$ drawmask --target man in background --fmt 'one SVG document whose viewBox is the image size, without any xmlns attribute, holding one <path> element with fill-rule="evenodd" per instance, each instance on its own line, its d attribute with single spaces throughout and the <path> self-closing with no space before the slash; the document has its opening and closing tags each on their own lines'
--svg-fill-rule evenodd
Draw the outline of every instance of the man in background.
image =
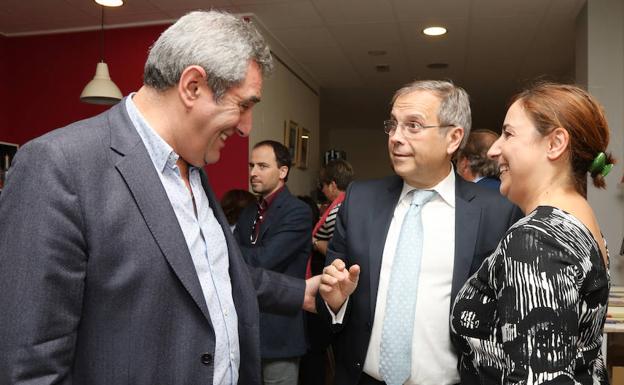
<svg viewBox="0 0 624 385">
<path fill-rule="evenodd" d="M 144 85 L 105 113 L 54 131 L 25 144 L 17 154 L 0 201 L 0 384 L 39 384 L 140 385 L 169 384 L 260 385 L 258 309 L 298 315 L 303 302 L 309 310 L 314 289 L 313 280 L 304 298 L 305 281 L 257 269 L 250 269 L 245 263 L 202 167 L 217 161 L 228 137 L 235 134 L 247 137 L 252 127 L 252 107 L 260 101 L 263 77 L 273 67 L 269 48 L 253 25 L 233 15 L 212 11 L 188 13 L 167 29 L 151 47 L 144 70 Z"/>
<path fill-rule="evenodd" d="M 499 172 L 496 160 L 488 158 L 487 153 L 492 144 L 498 139 L 499 135 L 493 131 L 482 129 L 480 130 L 475 130 L 471 132 L 465 145 L 458 153 L 457 160 L 457 171 L 465 180 L 473 182 L 498 191 L 500 186 Z"/>
<path fill-rule="evenodd" d="M 354 172 L 350 163 L 342 159 L 336 159 L 329 161 L 319 172 L 319 185 L 320 189 L 330 203 L 325 211 L 316 224 L 312 233 L 312 241 L 313 249 L 308 262 L 306 277 L 321 274 L 325 263 L 325 258 L 327 251 L 327 246 L 333 235 L 338 212 L 345 196 L 345 191 L 354 178 Z M 307 313 L 307 328 L 309 339 L 309 346 L 308 351 L 302 360 L 301 375 L 301 385 L 324 385 L 328 377 L 332 376 L 330 368 L 333 368 L 333 356 L 327 349 L 330 343 L 330 330 L 327 324 L 316 314 Z"/>
<path fill-rule="evenodd" d="M 311 213 L 307 204 L 291 194 L 286 185 L 292 162 L 288 149 L 281 143 L 269 140 L 257 143 L 252 149 L 249 162 L 249 178 L 252 191 L 260 196 L 258 203 L 250 205 L 241 213 L 234 233 L 242 252 L 243 258 L 250 266 L 259 267 L 299 278 L 305 278 L 306 261 L 310 251 Z M 290 315 L 279 315 L 262 312 L 260 316 L 260 349 L 262 360 L 262 376 L 265 385 L 296 385 L 299 371 L 299 362 L 306 350 L 303 311 Z"/>
</svg>

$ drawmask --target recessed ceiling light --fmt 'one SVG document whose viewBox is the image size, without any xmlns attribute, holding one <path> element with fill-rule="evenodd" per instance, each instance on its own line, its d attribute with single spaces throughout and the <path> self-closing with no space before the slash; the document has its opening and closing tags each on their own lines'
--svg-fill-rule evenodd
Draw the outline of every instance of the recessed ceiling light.
<svg viewBox="0 0 624 385">
<path fill-rule="evenodd" d="M 384 50 L 369 50 L 368 53 L 368 55 L 373 56 L 383 56 L 387 54 L 388 53 Z"/>
<path fill-rule="evenodd" d="M 103 6 L 112 7 L 118 7 L 123 5 L 123 0 L 95 0 L 96 3 Z"/>
<path fill-rule="evenodd" d="M 437 26 L 431 26 L 433 27 L 428 27 L 422 30 L 425 35 L 432 36 L 438 36 L 443 35 L 447 33 L 447 29 L 443 27 Z"/>
</svg>

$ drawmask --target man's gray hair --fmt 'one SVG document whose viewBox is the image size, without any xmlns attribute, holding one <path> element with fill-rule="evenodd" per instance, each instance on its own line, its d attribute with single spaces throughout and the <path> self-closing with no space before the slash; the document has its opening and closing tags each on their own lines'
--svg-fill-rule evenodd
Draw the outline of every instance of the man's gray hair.
<svg viewBox="0 0 624 385">
<path fill-rule="evenodd" d="M 224 12 L 214 11 L 194 11 L 185 15 L 164 31 L 150 49 L 144 70 L 144 84 L 161 91 L 175 86 L 179 81 L 182 73 L 187 66 L 196 65 L 200 66 L 206 71 L 209 85 L 217 102 L 232 87 L 240 84 L 244 80 L 250 60 L 257 62 L 264 76 L 272 71 L 273 65 L 270 49 L 259 32 L 252 23 Z"/>
<path fill-rule="evenodd" d="M 438 121 L 441 126 L 448 125 L 453 125 L 463 127 L 464 134 L 460 148 L 464 146 L 470 133 L 471 125 L 471 113 L 469 97 L 465 90 L 449 81 L 429 80 L 419 80 L 408 84 L 396 91 L 392 99 L 393 105 L 398 97 L 417 91 L 429 91 L 439 97 L 441 101 L 438 116 Z"/>
</svg>

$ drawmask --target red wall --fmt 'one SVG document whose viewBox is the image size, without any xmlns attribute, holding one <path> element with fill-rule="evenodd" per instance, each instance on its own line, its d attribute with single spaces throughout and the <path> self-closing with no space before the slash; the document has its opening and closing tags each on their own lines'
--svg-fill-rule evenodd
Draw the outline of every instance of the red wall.
<svg viewBox="0 0 624 385">
<path fill-rule="evenodd" d="M 99 57 L 99 31 L 21 37 L 0 37 L 0 141 L 22 144 L 51 130 L 100 113 L 109 107 L 85 104 L 79 101 L 79 96 L 84 86 L 93 78 Z M 104 30 L 104 59 L 108 64 L 111 76 L 124 95 L 137 90 L 142 84 L 143 67 L 149 47 L 167 26 L 144 27 Z M 219 197 L 226 191 L 233 188 L 247 189 L 248 138 L 231 137 L 222 153 L 221 160 L 214 165 L 207 167 L 212 186 Z"/>
<path fill-rule="evenodd" d="M 8 84 L 7 85 L 9 70 L 8 71 L 7 48 L 8 40 L 4 36 L 0 35 L 0 133 L 5 132 L 4 128 L 8 128 L 8 103 L 9 99 Z M 0 135 L 0 141 L 7 141 L 2 137 L 5 135 Z"/>
</svg>

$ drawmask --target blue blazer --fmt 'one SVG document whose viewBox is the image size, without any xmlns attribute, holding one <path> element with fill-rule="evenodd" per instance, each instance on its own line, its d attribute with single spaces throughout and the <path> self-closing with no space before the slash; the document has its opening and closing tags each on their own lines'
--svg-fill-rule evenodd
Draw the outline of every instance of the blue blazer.
<svg viewBox="0 0 624 385">
<path fill-rule="evenodd" d="M 307 260 L 311 250 L 312 216 L 311 211 L 307 204 L 292 195 L 286 186 L 277 195 L 265 215 L 256 244 L 252 246 L 250 236 L 257 210 L 257 204 L 251 204 L 243 210 L 236 225 L 235 236 L 241 248 L 243 257 L 248 264 L 255 267 L 260 267 L 295 277 L 304 278 L 306 269 Z M 302 356 L 306 351 L 306 340 L 305 336 L 303 310 L 293 315 L 280 315 L 263 312 L 260 315 L 260 326 L 261 358 L 282 358 Z"/>
<path fill-rule="evenodd" d="M 82 384 L 97 385 L 212 384 L 215 336 L 197 274 L 177 219 L 149 155 L 131 122 L 123 101 L 102 114 L 52 132 L 25 144 L 17 154 L 0 202 L 0 384 Z M 304 288 L 304 281 L 247 267 L 218 203 L 204 174 L 203 187 L 227 240 L 232 294 L 237 311 L 241 361 L 238 384 L 261 385 L 258 313 L 258 299 L 265 309 L 293 314 L 300 311 Z"/>
<path fill-rule="evenodd" d="M 361 271 L 357 289 L 350 298 L 343 325 L 336 333 L 334 345 L 336 362 L 335 385 L 356 385 L 361 376 L 370 338 L 375 310 L 383 250 L 395 207 L 403 187 L 403 180 L 396 175 L 382 179 L 352 183 L 347 191 L 345 200 L 340 208 L 333 237 L 329 245 L 326 264 L 330 264 L 336 257 L 344 260 L 347 265 L 360 264 Z M 478 269 L 482 262 L 495 248 L 509 226 L 522 216 L 520 210 L 496 192 L 466 181 L 456 174 L 455 254 L 451 293 L 451 305 L 459 290 L 472 273 Z M 330 323 L 330 316 L 322 300 L 318 295 L 317 310 Z"/>
</svg>

